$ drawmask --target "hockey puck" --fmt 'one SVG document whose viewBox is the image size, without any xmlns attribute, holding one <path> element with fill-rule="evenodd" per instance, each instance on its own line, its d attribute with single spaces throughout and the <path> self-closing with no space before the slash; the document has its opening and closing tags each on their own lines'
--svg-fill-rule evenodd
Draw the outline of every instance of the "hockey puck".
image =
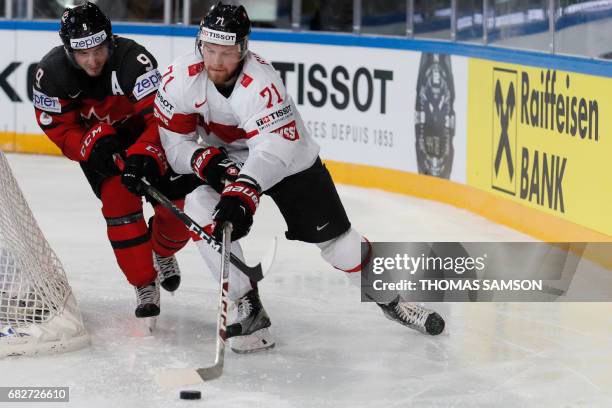
<svg viewBox="0 0 612 408">
<path fill-rule="evenodd" d="M 180 399 L 191 400 L 196 400 L 201 399 L 201 392 L 197 390 L 184 390 L 180 391 Z"/>
</svg>

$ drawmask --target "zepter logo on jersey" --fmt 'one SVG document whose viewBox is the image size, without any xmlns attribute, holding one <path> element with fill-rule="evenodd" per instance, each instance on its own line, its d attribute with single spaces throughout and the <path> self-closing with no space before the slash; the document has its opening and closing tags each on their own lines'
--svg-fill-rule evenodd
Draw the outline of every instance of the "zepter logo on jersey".
<svg viewBox="0 0 612 408">
<path fill-rule="evenodd" d="M 136 79 L 133 90 L 133 94 L 136 100 L 140 100 L 145 96 L 150 94 L 158 89 L 161 81 L 161 76 L 156 68 L 150 71 L 143 74 Z"/>
<path fill-rule="evenodd" d="M 107 39 L 107 35 L 105 31 L 101 31 L 86 37 L 74 39 L 70 39 L 70 44 L 72 49 L 76 50 L 80 50 L 92 48 L 97 46 L 103 43 Z"/>
<path fill-rule="evenodd" d="M 58 97 L 51 97 L 35 89 L 33 91 L 33 103 L 35 107 L 43 111 L 55 113 L 61 113 L 61 105 Z"/>
<path fill-rule="evenodd" d="M 200 34 L 200 41 L 207 42 L 222 45 L 232 45 L 236 44 L 236 34 L 234 33 L 224 32 L 202 27 Z"/>
</svg>

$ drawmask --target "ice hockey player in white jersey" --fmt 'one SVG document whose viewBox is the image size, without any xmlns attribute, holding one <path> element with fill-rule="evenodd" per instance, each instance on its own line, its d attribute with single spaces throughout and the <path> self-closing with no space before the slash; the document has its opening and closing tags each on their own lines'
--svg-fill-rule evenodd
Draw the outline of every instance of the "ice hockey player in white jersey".
<svg viewBox="0 0 612 408">
<path fill-rule="evenodd" d="M 268 194 L 278 207 L 287 224 L 286 238 L 315 244 L 320 248 L 322 257 L 334 267 L 359 280 L 360 272 L 367 259 L 361 259 L 360 243 L 368 241 L 352 228 L 329 173 L 319 158 L 319 147 L 306 129 L 294 102 L 287 93 L 280 76 L 270 64 L 247 48 L 251 22 L 243 6 L 225 5 L 220 2 L 211 8 L 200 24 L 195 51 L 177 59 L 166 70 L 157 94 L 154 112 L 158 121 L 162 143 L 171 167 L 178 173 L 194 173 L 206 182 L 186 198 L 185 209 L 194 219 L 207 227 L 219 241 L 223 222 L 233 223 L 232 252 L 242 257 L 241 245 L 236 241 L 249 233 L 261 194 Z M 232 348 L 243 339 L 250 348 L 259 349 L 273 343 L 267 328 L 271 323 L 259 299 L 256 286 L 244 275 L 232 267 L 230 274 L 230 299 L 238 302 L 238 321 L 228 327 L 228 336 L 234 336 Z M 436 335 L 443 331 L 445 321 L 433 311 L 397 299 L 389 304 L 378 304 L 388 318 L 425 333 Z M 201 244 L 199 250 L 213 273 L 219 273 L 218 256 L 209 246 Z M 224 187 L 224 179 L 231 183 Z"/>
</svg>

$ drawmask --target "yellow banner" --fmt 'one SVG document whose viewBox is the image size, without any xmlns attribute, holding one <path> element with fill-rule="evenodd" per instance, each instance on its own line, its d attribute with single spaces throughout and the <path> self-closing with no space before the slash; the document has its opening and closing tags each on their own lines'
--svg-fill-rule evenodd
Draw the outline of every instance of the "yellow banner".
<svg viewBox="0 0 612 408">
<path fill-rule="evenodd" d="M 469 59 L 467 177 L 469 185 L 608 235 L 612 235 L 612 112 L 612 79 L 541 68 L 537 68 L 477 59 Z"/>
</svg>

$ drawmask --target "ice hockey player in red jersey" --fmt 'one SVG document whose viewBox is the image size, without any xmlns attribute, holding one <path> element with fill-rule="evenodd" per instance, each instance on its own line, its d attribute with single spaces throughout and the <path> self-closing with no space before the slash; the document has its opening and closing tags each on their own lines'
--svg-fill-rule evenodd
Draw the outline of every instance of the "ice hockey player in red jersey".
<svg viewBox="0 0 612 408">
<path fill-rule="evenodd" d="M 319 247 L 323 258 L 334 267 L 359 280 L 360 272 L 366 259 L 361 259 L 360 244 L 367 241 L 351 226 L 329 173 L 319 158 L 319 147 L 306 129 L 294 102 L 274 68 L 261 57 L 248 50 L 250 21 L 244 6 L 225 5 L 220 2 L 211 8 L 200 24 L 195 51 L 175 60 L 164 74 L 155 100 L 155 115 L 160 126 L 160 137 L 170 164 L 177 173 L 194 173 L 208 184 L 198 188 L 186 198 L 185 210 L 200 223 L 210 225 L 216 238 L 220 240 L 221 226 L 226 221 L 233 223 L 232 240 L 236 241 L 248 234 L 262 193 L 269 195 L 278 207 L 287 224 L 286 238 L 312 243 Z M 271 324 L 258 297 L 257 290 L 246 277 L 232 269 L 230 273 L 230 298 L 238 301 L 238 329 L 236 340 L 245 334 L 251 336 L 265 330 Z M 435 312 L 398 299 L 393 302 L 379 305 L 387 317 L 402 324 L 433 335 L 442 333 L 445 321 Z M 211 259 L 209 246 L 197 245 L 206 261 Z M 232 251 L 241 255 L 240 243 L 233 242 Z M 223 180 L 228 180 L 232 183 L 224 187 Z M 267 342 L 267 333 L 260 338 Z"/>
<path fill-rule="evenodd" d="M 176 290 L 180 282 L 180 273 L 174 254 L 186 244 L 189 238 L 187 229 L 169 211 L 158 205 L 154 206 L 154 215 L 147 226 L 144 218 L 140 178 L 146 177 L 179 206 L 183 206 L 185 194 L 202 182 L 195 176 L 180 176 L 167 170 L 168 166 L 159 138 L 158 128 L 153 115 L 153 102 L 160 80 L 156 60 L 144 47 L 133 41 L 113 35 L 110 21 L 95 4 L 87 2 L 82 5 L 66 9 L 61 18 L 60 36 L 64 46 L 55 47 L 43 57 L 37 68 L 33 85 L 33 100 L 37 122 L 46 135 L 58 146 L 66 157 L 79 163 L 95 194 L 102 202 L 102 214 L 106 221 L 108 237 L 119 266 L 129 282 L 136 288 L 137 306 L 135 313 L 137 317 L 152 317 L 160 314 L 159 285 L 170 291 Z M 121 173 L 112 158 L 117 152 L 125 158 L 125 170 Z"/>
</svg>

